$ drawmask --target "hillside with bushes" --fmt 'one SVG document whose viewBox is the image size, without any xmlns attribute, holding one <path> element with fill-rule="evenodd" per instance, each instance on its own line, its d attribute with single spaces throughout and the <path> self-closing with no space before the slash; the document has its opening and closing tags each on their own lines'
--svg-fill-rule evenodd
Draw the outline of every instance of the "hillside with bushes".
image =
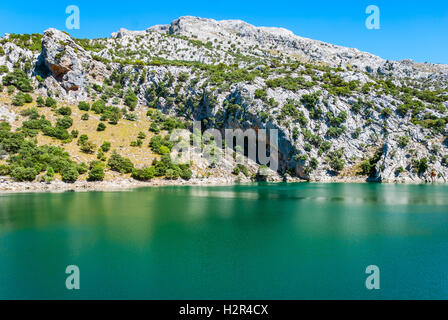
<svg viewBox="0 0 448 320">
<path fill-rule="evenodd" d="M 215 163 L 206 160 L 199 150 L 195 150 L 191 162 L 175 165 L 169 157 L 174 144 L 168 137 L 174 129 L 186 129 L 193 135 L 193 121 L 200 121 L 204 129 L 256 129 L 279 130 L 279 172 L 270 172 L 268 180 L 349 181 L 370 181 L 416 183 L 448 181 L 448 142 L 447 133 L 448 111 L 448 66 L 408 61 L 387 61 L 371 54 L 300 37 L 285 29 L 256 27 L 237 20 L 221 21 L 183 16 L 168 25 L 153 27 L 143 31 L 130 31 L 122 29 L 105 39 L 76 39 L 64 32 L 51 28 L 42 34 L 24 35 L 9 34 L 0 40 L 0 175 L 18 182 L 40 181 L 44 183 L 86 181 L 90 182 L 129 179 L 140 181 L 202 181 L 214 178 L 227 182 L 259 180 L 260 165 L 249 159 L 245 165 L 236 163 L 236 157 Z"/>
</svg>

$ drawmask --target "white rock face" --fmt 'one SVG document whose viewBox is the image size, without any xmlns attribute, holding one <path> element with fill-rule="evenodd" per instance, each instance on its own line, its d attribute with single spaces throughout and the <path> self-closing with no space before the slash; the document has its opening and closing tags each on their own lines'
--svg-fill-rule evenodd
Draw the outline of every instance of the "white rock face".
<svg viewBox="0 0 448 320">
<path fill-rule="evenodd" d="M 0 121 L 2 121 L 13 122 L 16 116 L 14 112 L 12 111 L 6 106 L 1 103 L 0 104 Z"/>
<path fill-rule="evenodd" d="M 204 41 L 221 40 L 225 41 L 239 39 L 242 47 L 259 46 L 265 49 L 270 49 L 300 56 L 304 61 L 317 62 L 322 62 L 331 66 L 348 65 L 354 66 L 363 72 L 367 69 L 376 72 L 378 68 L 385 73 L 393 69 L 395 74 L 401 76 L 417 73 L 417 76 L 427 75 L 431 73 L 438 72 L 448 80 L 448 66 L 431 64 L 415 64 L 410 60 L 404 60 L 400 62 L 391 62 L 369 53 L 360 51 L 354 48 L 349 48 L 335 45 L 294 35 L 292 31 L 283 28 L 267 27 L 256 27 L 240 20 L 227 20 L 219 21 L 189 16 L 185 16 L 175 20 L 169 25 L 152 27 L 147 30 L 177 35 L 192 36 Z"/>
<path fill-rule="evenodd" d="M 51 90 L 60 91 L 54 80 L 65 90 L 60 93 L 72 101 L 80 101 L 87 98 L 85 90 L 90 82 L 92 73 L 96 73 L 102 76 L 96 81 L 102 81 L 108 73 L 104 65 L 94 60 L 91 54 L 73 41 L 70 36 L 56 29 L 50 28 L 44 32 L 42 43 L 42 51 L 36 64 L 36 71 L 45 77 L 47 72 L 52 76 L 46 79 L 46 86 Z"/>
</svg>

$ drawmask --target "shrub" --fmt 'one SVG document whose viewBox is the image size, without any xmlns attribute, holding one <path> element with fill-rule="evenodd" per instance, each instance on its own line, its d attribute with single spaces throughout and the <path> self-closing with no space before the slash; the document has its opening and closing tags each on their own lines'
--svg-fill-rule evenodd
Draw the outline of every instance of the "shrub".
<svg viewBox="0 0 448 320">
<path fill-rule="evenodd" d="M 56 113 L 61 115 L 70 116 L 72 112 L 72 111 L 70 107 L 63 107 L 59 108 L 56 112 Z"/>
<path fill-rule="evenodd" d="M 319 154 L 320 155 L 321 155 L 331 149 L 332 145 L 333 144 L 329 141 L 323 141 L 321 145 L 318 152 Z"/>
<path fill-rule="evenodd" d="M 96 146 L 96 145 L 89 141 L 84 141 L 81 146 L 80 150 L 85 153 L 88 154 L 93 154 L 95 152 Z"/>
<path fill-rule="evenodd" d="M 45 105 L 45 100 L 40 96 L 39 95 L 36 99 L 37 107 L 44 107 Z"/>
<path fill-rule="evenodd" d="M 75 166 L 75 163 L 71 160 L 69 155 L 64 149 L 60 147 L 44 145 L 38 147 L 33 141 L 25 140 L 23 132 L 11 132 L 8 124 L 0 122 L 0 141 L 3 151 L 10 154 L 8 161 L 11 176 L 17 180 L 22 181 L 33 181 L 38 174 L 46 170 L 49 176 L 49 166 L 56 172 L 60 173 L 69 166 Z"/>
<path fill-rule="evenodd" d="M 405 171 L 403 167 L 401 166 L 397 168 L 396 167 L 395 173 L 397 176 L 404 172 Z"/>
<path fill-rule="evenodd" d="M 165 174 L 165 178 L 169 180 L 175 180 L 179 178 L 180 174 L 180 170 L 177 168 L 169 168 L 171 169 L 167 169 Z"/>
<path fill-rule="evenodd" d="M 104 152 L 100 149 L 97 154 L 97 159 L 102 161 L 106 161 L 107 159 Z"/>
<path fill-rule="evenodd" d="M 9 166 L 5 165 L 0 165 L 0 176 L 6 176 L 10 174 L 10 170 Z"/>
<path fill-rule="evenodd" d="M 390 108 L 386 107 L 381 110 L 381 114 L 383 118 L 387 118 L 391 116 L 393 112 L 392 111 Z"/>
<path fill-rule="evenodd" d="M 68 116 L 65 116 L 62 118 L 57 119 L 56 124 L 56 126 L 61 128 L 66 129 L 70 128 L 73 124 L 73 119 Z"/>
<path fill-rule="evenodd" d="M 94 102 L 91 107 L 91 110 L 97 114 L 100 114 L 104 112 L 105 108 L 106 108 L 105 103 L 103 100 L 98 100 Z"/>
<path fill-rule="evenodd" d="M 34 181 L 38 173 L 36 169 L 33 167 L 23 168 L 25 167 L 14 167 L 11 172 L 11 176 L 17 181 Z"/>
<path fill-rule="evenodd" d="M 25 103 L 29 103 L 33 102 L 33 99 L 30 94 L 26 93 L 27 94 L 24 94 L 23 98 L 24 96 L 24 99 Z"/>
<path fill-rule="evenodd" d="M 12 101 L 12 104 L 15 106 L 23 106 L 25 103 L 25 98 L 23 94 L 24 93 L 18 92 L 15 96 Z"/>
<path fill-rule="evenodd" d="M 56 107 L 57 103 L 58 102 L 54 99 L 50 97 L 49 96 L 46 100 L 45 105 L 47 107 L 53 108 Z"/>
<path fill-rule="evenodd" d="M 5 86 L 13 86 L 17 88 L 19 90 L 23 92 L 31 92 L 33 89 L 29 80 L 25 72 L 19 69 L 14 69 L 14 71 L 7 74 L 7 75 L 3 76 L 2 83 Z"/>
<path fill-rule="evenodd" d="M 78 145 L 82 145 L 84 142 L 88 141 L 89 138 L 88 137 L 86 134 L 82 134 L 78 140 Z"/>
<path fill-rule="evenodd" d="M 429 167 L 427 158 L 423 158 L 419 160 L 412 160 L 412 165 L 419 175 L 423 175 L 428 169 Z"/>
<path fill-rule="evenodd" d="M 250 174 L 247 168 L 247 167 L 242 164 L 237 164 L 237 166 L 233 169 L 232 174 L 237 175 L 241 172 L 247 177 L 249 177 Z"/>
<path fill-rule="evenodd" d="M 67 141 L 71 140 L 71 136 L 67 130 L 63 128 L 58 126 L 54 127 L 48 126 L 46 126 L 42 128 L 42 132 L 46 135 L 63 141 Z"/>
<path fill-rule="evenodd" d="M 116 171 L 122 173 L 131 173 L 134 168 L 134 167 L 131 161 L 127 158 L 120 156 L 115 150 L 110 157 L 108 163 L 108 164 L 113 171 Z"/>
<path fill-rule="evenodd" d="M 96 130 L 99 131 L 104 131 L 106 129 L 106 125 L 103 123 L 99 123 Z"/>
<path fill-rule="evenodd" d="M 166 155 L 170 154 L 170 150 L 167 146 L 163 145 L 161 146 L 160 147 L 158 153 L 162 155 Z"/>
<path fill-rule="evenodd" d="M 362 131 L 363 130 L 359 127 L 355 129 L 352 133 L 352 137 L 355 139 L 357 139 L 360 135 Z"/>
<path fill-rule="evenodd" d="M 331 112 L 327 112 L 327 117 L 329 122 L 332 127 L 340 127 L 342 123 L 344 123 L 345 122 L 347 118 L 347 114 L 346 111 L 342 111 L 337 115 L 336 116 L 332 113 Z"/>
<path fill-rule="evenodd" d="M 329 127 L 328 131 L 327 131 L 326 135 L 331 138 L 339 138 L 344 132 L 346 128 L 347 127 L 344 126 L 340 127 Z"/>
<path fill-rule="evenodd" d="M 111 147 L 111 143 L 106 141 L 101 145 L 101 149 L 103 152 L 107 152 L 109 151 Z"/>
<path fill-rule="evenodd" d="M 166 155 L 164 156 L 162 156 L 160 160 L 154 159 L 153 164 L 153 165 L 155 169 L 155 176 L 160 177 L 165 175 L 167 170 L 171 168 L 171 169 L 175 167 L 175 166 L 171 161 L 170 157 Z"/>
<path fill-rule="evenodd" d="M 170 132 L 175 129 L 185 129 L 185 124 L 180 121 L 180 120 L 173 118 L 166 118 L 162 123 L 162 129 Z"/>
<path fill-rule="evenodd" d="M 448 167 L 448 155 L 445 155 L 442 159 L 441 163 L 443 163 L 441 164 Z"/>
<path fill-rule="evenodd" d="M 344 153 L 344 149 L 342 148 L 328 153 L 328 162 L 330 166 L 331 169 L 337 172 L 339 172 L 343 170 L 345 166 L 346 161 L 343 157 Z"/>
<path fill-rule="evenodd" d="M 79 102 L 78 106 L 79 110 L 84 111 L 88 111 L 90 110 L 90 106 L 87 102 L 81 101 L 83 102 Z"/>
<path fill-rule="evenodd" d="M 153 167 L 147 167 L 149 168 L 139 169 L 134 169 L 132 172 L 132 178 L 141 181 L 148 181 L 154 178 L 155 174 L 155 168 Z"/>
<path fill-rule="evenodd" d="M 189 165 L 180 165 L 181 172 L 180 173 L 180 177 L 185 180 L 190 180 L 193 174 L 193 173 L 189 167 Z"/>
<path fill-rule="evenodd" d="M 159 133 L 160 131 L 160 130 L 158 126 L 154 121 L 153 123 L 151 123 L 149 130 L 150 132 Z"/>
<path fill-rule="evenodd" d="M 133 111 L 137 105 L 138 99 L 136 95 L 133 91 L 129 89 L 125 97 L 124 98 L 124 102 L 126 106 L 128 106 L 130 111 Z"/>
<path fill-rule="evenodd" d="M 0 68 L 0 74 L 8 73 L 9 71 L 8 67 L 4 65 L 1 65 Z M 3 50 L 2 48 L 1 50 Z"/>
<path fill-rule="evenodd" d="M 126 113 L 124 116 L 125 119 L 129 121 L 136 121 L 138 120 L 138 116 L 136 114 L 132 113 Z"/>
<path fill-rule="evenodd" d="M 267 98 L 267 92 L 263 89 L 256 89 L 255 92 L 255 98 L 257 99 L 261 99 L 263 100 Z"/>
<path fill-rule="evenodd" d="M 144 132 L 139 132 L 138 135 L 138 139 L 139 139 L 143 140 L 146 139 L 147 136 L 146 135 Z"/>
<path fill-rule="evenodd" d="M 73 164 L 67 166 L 61 171 L 62 179 L 64 182 L 71 183 L 75 182 L 78 179 L 79 175 L 79 174 L 75 165 Z"/>
<path fill-rule="evenodd" d="M 100 162 L 95 162 L 95 164 L 91 167 L 88 178 L 88 181 L 101 181 L 103 180 L 105 175 L 102 163 Z"/>
<path fill-rule="evenodd" d="M 410 140 L 410 137 L 406 135 L 404 136 L 399 136 L 398 139 L 398 146 L 401 148 L 403 148 L 407 146 Z"/>
<path fill-rule="evenodd" d="M 89 168 L 85 163 L 81 163 L 77 165 L 76 166 L 77 170 L 79 174 L 83 174 L 87 172 Z"/>
<path fill-rule="evenodd" d="M 54 177 L 55 173 L 53 168 L 52 167 L 48 167 L 46 170 L 46 173 L 42 178 L 44 182 L 49 183 L 54 180 Z"/>
<path fill-rule="evenodd" d="M 86 113 L 81 116 L 81 120 L 85 121 L 89 120 L 89 115 L 90 114 Z"/>
<path fill-rule="evenodd" d="M 319 163 L 317 159 L 313 157 L 313 159 L 312 157 L 309 163 L 310 168 L 314 170 L 315 170 L 319 167 L 318 166 Z"/>
<path fill-rule="evenodd" d="M 302 95 L 301 100 L 300 100 L 303 105 L 309 109 L 316 107 L 319 101 L 320 92 L 315 92 L 317 93 L 310 94 L 306 94 Z"/>
<path fill-rule="evenodd" d="M 376 171 L 376 166 L 380 159 L 383 154 L 382 149 L 378 149 L 373 157 L 360 163 L 360 167 L 361 171 L 359 174 L 364 175 L 368 175 L 366 176 L 372 177 L 376 176 L 377 170 Z"/>
<path fill-rule="evenodd" d="M 72 137 L 76 139 L 79 135 L 79 131 L 77 130 L 72 130 L 71 133 L 70 133 Z"/>
<path fill-rule="evenodd" d="M 163 138 L 159 135 L 157 135 L 152 137 L 150 141 L 149 146 L 153 152 L 163 155 L 168 154 L 169 154 L 174 144 L 170 141 L 168 136 L 163 137 Z"/>
<path fill-rule="evenodd" d="M 135 140 L 137 141 L 132 141 L 130 144 L 131 147 L 138 147 L 142 146 L 143 142 L 143 140 L 139 139 Z"/>
</svg>

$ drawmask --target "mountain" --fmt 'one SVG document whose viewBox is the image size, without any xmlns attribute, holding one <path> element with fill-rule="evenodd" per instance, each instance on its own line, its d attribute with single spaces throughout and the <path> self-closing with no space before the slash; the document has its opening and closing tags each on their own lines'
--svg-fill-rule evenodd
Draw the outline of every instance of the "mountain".
<svg viewBox="0 0 448 320">
<path fill-rule="evenodd" d="M 448 163 L 447 146 L 448 66 L 410 61 L 388 61 L 372 54 L 301 37 L 283 28 L 256 27 L 239 20 L 218 21 L 194 17 L 181 17 L 170 24 L 154 26 L 142 31 L 119 30 L 106 39 L 73 39 L 66 33 L 53 29 L 46 30 L 43 35 L 5 35 L 0 42 L 0 76 L 5 87 L 2 94 L 0 114 L 26 136 L 38 138 L 38 143 L 59 143 L 77 161 L 92 162 L 97 157 L 78 150 L 83 143 L 71 138 L 62 139 L 45 125 L 30 126 L 30 112 L 36 118 L 44 116 L 58 129 L 58 118 L 71 116 L 60 112 L 59 105 L 68 106 L 73 111 L 71 128 L 82 134 L 84 130 L 95 137 L 95 145 L 120 134 L 120 126 L 127 126 L 125 136 L 136 136 L 141 131 L 149 137 L 142 138 L 140 144 L 159 139 L 173 128 L 169 123 L 192 130 L 192 121 L 200 121 L 207 128 L 224 129 L 279 129 L 279 173 L 271 173 L 273 180 L 293 177 L 313 181 L 371 181 L 415 183 L 448 181 Z M 219 177 L 229 180 L 253 178 L 258 170 L 256 162 L 249 163 L 243 175 L 231 160 L 222 165 L 207 165 L 199 152 L 191 166 L 193 179 Z M 111 146 L 119 153 L 134 159 L 140 169 L 151 165 L 160 155 L 158 148 L 145 145 L 130 148 L 123 145 L 128 140 L 124 138 Z M 29 92 L 33 101 L 55 99 L 57 106 L 30 111 L 38 102 L 13 107 L 17 92 Z M 81 119 L 83 112 L 76 106 L 85 102 L 92 107 L 89 129 Z M 108 128 L 98 137 L 94 129 L 101 120 Z M 110 176 L 110 156 L 103 154 L 104 170 Z M 11 171 L 11 153 L 4 155 L 5 171 Z M 23 130 L 23 123 L 32 127 L 32 131 Z M 45 168 L 39 168 L 37 174 L 45 174 Z M 162 141 L 169 148 L 173 146 Z"/>
</svg>

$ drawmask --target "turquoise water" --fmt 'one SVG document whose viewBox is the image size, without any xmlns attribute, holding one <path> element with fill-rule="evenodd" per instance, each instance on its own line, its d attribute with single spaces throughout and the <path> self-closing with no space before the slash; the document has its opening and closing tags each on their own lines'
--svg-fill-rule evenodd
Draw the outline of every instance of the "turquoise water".
<svg viewBox="0 0 448 320">
<path fill-rule="evenodd" d="M 0 194 L 0 299 L 216 299 L 448 299 L 448 186 L 423 185 L 339 184 L 267 184 L 223 187 L 169 187 L 140 189 L 130 192 L 102 192 L 46 194 Z M 69 265 L 79 265 L 81 290 L 70 291 L 65 288 L 65 268 Z M 365 286 L 367 265 L 377 265 L 381 272 L 381 290 L 368 291 Z"/>
</svg>

